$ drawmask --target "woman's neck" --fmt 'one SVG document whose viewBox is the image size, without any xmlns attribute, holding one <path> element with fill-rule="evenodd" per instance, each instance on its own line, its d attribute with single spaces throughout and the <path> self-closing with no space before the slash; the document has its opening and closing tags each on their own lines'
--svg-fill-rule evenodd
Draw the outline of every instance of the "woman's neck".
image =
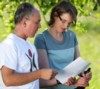
<svg viewBox="0 0 100 89">
<path fill-rule="evenodd" d="M 56 28 L 52 27 L 48 30 L 49 32 L 52 36 L 54 38 L 59 41 L 62 41 L 64 36 L 63 37 L 63 33 L 58 31 L 57 30 Z"/>
</svg>

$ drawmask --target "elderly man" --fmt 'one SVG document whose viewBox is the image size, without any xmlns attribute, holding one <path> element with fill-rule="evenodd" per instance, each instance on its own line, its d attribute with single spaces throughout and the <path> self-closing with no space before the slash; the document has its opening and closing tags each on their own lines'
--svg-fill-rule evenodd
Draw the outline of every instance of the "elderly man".
<svg viewBox="0 0 100 89">
<path fill-rule="evenodd" d="M 37 53 L 36 49 L 34 45 L 29 43 L 27 40 L 28 37 L 34 37 L 34 36 L 37 31 L 39 27 L 40 29 L 40 20 L 41 20 L 39 11 L 32 5 L 29 3 L 22 3 L 17 9 L 15 13 L 14 20 L 15 24 L 15 28 L 13 32 L 0 44 L 0 81 L 0 89 L 39 89 L 39 84 L 38 79 L 42 78 L 48 80 L 54 77 L 52 76 L 55 76 L 56 72 L 55 70 L 49 69 L 43 69 L 39 70 L 38 68 Z"/>
</svg>

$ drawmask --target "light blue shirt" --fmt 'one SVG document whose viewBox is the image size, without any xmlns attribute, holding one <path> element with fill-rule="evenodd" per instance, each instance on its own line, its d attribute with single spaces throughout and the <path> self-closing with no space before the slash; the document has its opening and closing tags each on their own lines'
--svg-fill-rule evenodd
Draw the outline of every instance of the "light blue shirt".
<svg viewBox="0 0 100 89">
<path fill-rule="evenodd" d="M 78 44 L 77 39 L 75 33 L 70 30 L 67 30 L 63 32 L 64 37 L 63 41 L 58 41 L 52 37 L 52 36 L 48 31 L 47 29 L 46 31 L 45 31 L 41 34 L 37 35 L 36 39 L 35 40 L 35 45 L 37 49 L 43 49 L 47 50 L 49 64 L 51 68 L 59 71 L 63 69 L 63 68 L 74 60 L 75 46 Z M 70 87 L 62 85 L 58 85 L 54 86 L 47 89 L 75 89 L 72 87 Z"/>
</svg>

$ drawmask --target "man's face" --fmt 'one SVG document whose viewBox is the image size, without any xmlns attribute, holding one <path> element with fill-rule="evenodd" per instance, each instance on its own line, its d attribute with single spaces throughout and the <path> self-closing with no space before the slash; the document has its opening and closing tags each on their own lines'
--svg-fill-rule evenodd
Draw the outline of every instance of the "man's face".
<svg viewBox="0 0 100 89">
<path fill-rule="evenodd" d="M 27 21 L 26 23 L 26 27 L 24 32 L 25 32 L 26 37 L 34 37 L 35 35 L 35 34 L 41 26 L 40 25 L 40 19 L 41 21 L 40 13 L 37 11 L 35 11 L 33 16 L 30 16 Z"/>
</svg>

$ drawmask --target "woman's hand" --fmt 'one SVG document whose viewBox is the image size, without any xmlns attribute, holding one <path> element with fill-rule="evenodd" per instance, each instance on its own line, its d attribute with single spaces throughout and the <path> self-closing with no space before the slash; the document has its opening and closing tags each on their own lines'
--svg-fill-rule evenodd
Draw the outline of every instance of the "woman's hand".
<svg viewBox="0 0 100 89">
<path fill-rule="evenodd" d="M 85 87 L 89 86 L 89 81 L 92 77 L 92 72 L 90 71 L 85 74 L 83 72 L 82 76 L 83 77 L 81 77 L 76 80 L 76 78 L 74 77 L 69 78 L 68 81 L 63 85 L 72 86 L 81 87 Z"/>
<path fill-rule="evenodd" d="M 76 78 L 74 77 L 70 77 L 66 83 L 63 85 L 65 85 L 69 86 L 74 84 L 76 82 Z"/>
<path fill-rule="evenodd" d="M 88 81 L 91 80 L 92 76 L 92 72 L 91 71 L 85 74 Z"/>
<path fill-rule="evenodd" d="M 80 87 L 87 87 L 89 84 L 86 78 L 87 77 L 80 77 L 73 86 Z"/>
<path fill-rule="evenodd" d="M 87 87 L 89 85 L 88 81 L 90 80 L 88 79 L 90 75 L 90 72 L 89 75 L 88 73 L 86 77 L 86 74 L 82 74 L 83 77 L 81 77 L 76 80 L 77 79 L 72 77 L 70 78 L 69 78 L 67 83 L 64 85 L 70 86 L 83 87 Z"/>
</svg>

